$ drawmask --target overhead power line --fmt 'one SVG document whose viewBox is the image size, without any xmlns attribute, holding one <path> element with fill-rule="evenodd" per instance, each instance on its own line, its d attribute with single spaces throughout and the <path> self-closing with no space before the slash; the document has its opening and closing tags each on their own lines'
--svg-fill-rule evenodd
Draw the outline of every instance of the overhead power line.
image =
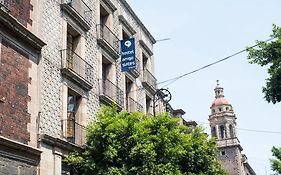
<svg viewBox="0 0 281 175">
<path fill-rule="evenodd" d="M 189 72 L 173 78 L 159 82 L 160 83 L 156 83 L 159 85 L 160 84 L 169 83 L 162 87 L 166 87 L 170 85 L 176 81 L 188 75 L 195 73 L 199 71 L 207 68 L 214 65 L 224 61 L 228 60 L 228 59 L 240 54 L 247 51 L 247 49 L 243 49 L 243 50 L 237 52 L 224 58 L 211 63 L 194 70 Z M 276 38 L 277 37 L 273 37 L 271 38 L 270 38 L 264 41 L 264 42 L 268 42 Z M 256 44 L 254 45 L 247 48 L 253 48 L 258 46 L 258 44 Z"/>
<path fill-rule="evenodd" d="M 258 130 L 245 128 L 241 128 L 237 127 L 236 129 L 238 130 L 245 131 L 253 132 L 260 133 L 275 134 L 281 134 L 281 132 L 279 131 L 274 131 L 262 130 Z M 195 122 L 206 125 L 208 125 L 210 124 L 205 122 L 199 121 L 195 121 Z"/>
</svg>

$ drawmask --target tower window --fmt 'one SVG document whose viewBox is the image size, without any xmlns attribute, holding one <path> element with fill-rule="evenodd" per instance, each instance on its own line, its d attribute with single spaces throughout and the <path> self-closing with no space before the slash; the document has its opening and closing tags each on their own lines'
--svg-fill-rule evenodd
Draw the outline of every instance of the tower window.
<svg viewBox="0 0 281 175">
<path fill-rule="evenodd" d="M 233 126 L 231 125 L 229 125 L 229 129 L 230 137 L 233 138 L 234 136 Z"/>
<path fill-rule="evenodd" d="M 217 137 L 216 128 L 214 127 L 212 127 L 211 132 L 212 137 Z"/>
<path fill-rule="evenodd" d="M 222 110 L 222 108 L 219 108 L 220 113 Z"/>
<path fill-rule="evenodd" d="M 220 128 L 220 133 L 221 139 L 224 139 L 225 137 L 225 129 L 224 125 L 221 125 Z"/>
</svg>

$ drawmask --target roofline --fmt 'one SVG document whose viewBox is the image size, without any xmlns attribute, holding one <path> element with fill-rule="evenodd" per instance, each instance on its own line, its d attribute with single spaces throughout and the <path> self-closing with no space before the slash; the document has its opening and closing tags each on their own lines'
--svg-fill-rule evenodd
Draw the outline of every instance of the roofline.
<svg viewBox="0 0 281 175">
<path fill-rule="evenodd" d="M 141 28 L 144 32 L 149 38 L 152 43 L 155 44 L 156 42 L 155 38 L 152 35 L 141 21 L 135 13 L 130 6 L 126 1 L 127 0 L 119 0 L 125 7 L 128 11 L 133 17 L 140 26 Z"/>
</svg>

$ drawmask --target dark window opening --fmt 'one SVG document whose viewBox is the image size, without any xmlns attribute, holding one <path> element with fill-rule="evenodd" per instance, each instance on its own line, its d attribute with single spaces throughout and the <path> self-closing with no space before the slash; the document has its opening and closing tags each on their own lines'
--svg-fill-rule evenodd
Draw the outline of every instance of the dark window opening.
<svg viewBox="0 0 281 175">
<path fill-rule="evenodd" d="M 100 5 L 100 24 L 105 25 L 108 27 L 110 26 L 108 26 L 109 20 L 109 14 L 102 5 L 101 7 Z"/>
<path fill-rule="evenodd" d="M 214 127 L 212 127 L 211 132 L 212 137 L 217 137 L 216 128 Z"/>
<path fill-rule="evenodd" d="M 220 133 L 221 139 L 224 139 L 225 137 L 225 128 L 222 124 L 220 127 Z"/>
<path fill-rule="evenodd" d="M 230 138 L 233 138 L 234 137 L 234 133 L 233 126 L 231 125 L 229 125 Z"/>
</svg>

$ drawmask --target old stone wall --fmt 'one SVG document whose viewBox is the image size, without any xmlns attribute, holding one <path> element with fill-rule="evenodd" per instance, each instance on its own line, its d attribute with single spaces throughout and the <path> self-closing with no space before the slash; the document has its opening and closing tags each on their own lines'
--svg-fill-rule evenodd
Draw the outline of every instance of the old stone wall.
<svg viewBox="0 0 281 175">
<path fill-rule="evenodd" d="M 17 161 L 17 160 L 4 157 L 0 156 L 0 175 L 35 175 L 37 174 L 37 170 L 36 166 L 31 165 L 23 162 Z"/>
<path fill-rule="evenodd" d="M 241 162 L 241 153 L 238 147 L 232 147 L 228 148 L 220 148 L 220 153 L 219 158 L 221 161 L 223 166 L 228 172 L 231 175 L 245 175 L 243 174 L 242 174 L 242 170 L 243 166 Z M 222 153 L 223 152 L 225 153 Z"/>
<path fill-rule="evenodd" d="M 27 129 L 27 124 L 30 123 L 30 115 L 28 112 L 28 102 L 30 101 L 30 97 L 28 94 L 28 85 L 30 81 L 28 74 L 28 70 L 30 66 L 29 60 L 27 55 L 15 47 L 3 38 L 1 43 L 0 68 L 0 97 L 2 101 L 0 104 L 0 134 L 5 137 L 23 143 L 27 144 L 30 139 L 30 135 Z"/>
<path fill-rule="evenodd" d="M 10 10 L 10 14 L 15 17 L 18 21 L 26 27 L 27 27 L 27 24 L 32 25 L 32 20 L 30 18 L 30 10 L 34 9 L 33 8 L 31 4 L 30 5 L 30 0 L 4 0 L 4 5 Z"/>
</svg>

